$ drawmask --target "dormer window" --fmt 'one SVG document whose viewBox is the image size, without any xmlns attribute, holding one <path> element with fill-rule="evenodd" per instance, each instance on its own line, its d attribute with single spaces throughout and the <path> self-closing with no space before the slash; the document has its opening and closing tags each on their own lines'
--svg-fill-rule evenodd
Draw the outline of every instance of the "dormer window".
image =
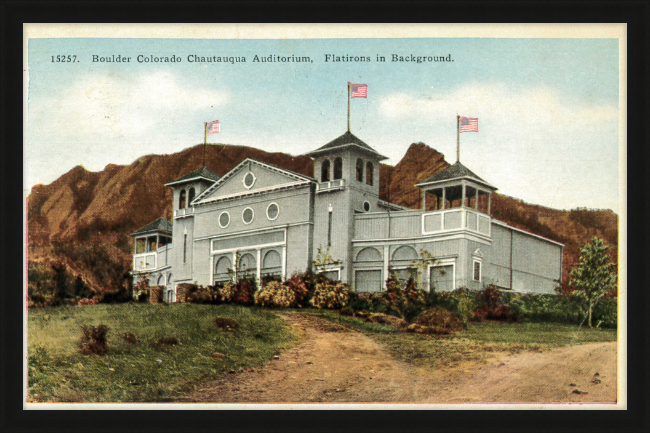
<svg viewBox="0 0 650 433">
<path fill-rule="evenodd" d="M 187 200 L 188 206 L 189 206 L 195 198 L 195 188 L 193 187 L 189 189 L 189 193 L 188 202 Z"/>
<path fill-rule="evenodd" d="M 179 198 L 179 209 L 184 209 L 186 206 L 186 192 L 183 188 L 183 190 L 181 190 Z"/>
<path fill-rule="evenodd" d="M 322 164 L 321 169 L 321 182 L 326 182 L 330 181 L 330 161 L 327 159 L 325 159 Z"/>
<path fill-rule="evenodd" d="M 374 167 L 373 163 L 369 161 L 366 165 L 366 184 L 372 186 L 373 184 L 373 173 Z"/>
<path fill-rule="evenodd" d="M 363 182 L 363 174 L 364 166 L 363 162 L 361 158 L 358 158 L 356 162 L 356 180 L 359 182 Z"/>
</svg>

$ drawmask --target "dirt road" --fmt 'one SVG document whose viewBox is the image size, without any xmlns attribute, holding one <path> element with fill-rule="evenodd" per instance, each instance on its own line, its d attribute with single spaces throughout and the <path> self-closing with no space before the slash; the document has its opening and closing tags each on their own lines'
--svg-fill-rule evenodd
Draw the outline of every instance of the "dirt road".
<svg viewBox="0 0 650 433">
<path fill-rule="evenodd" d="M 257 402 L 289 403 L 294 402 L 410 402 L 427 403 L 510 402 L 616 402 L 616 343 L 596 343 L 499 357 L 487 364 L 434 371 L 416 368 L 395 359 L 378 344 L 365 335 L 316 317 L 295 313 L 282 316 L 305 333 L 305 341 L 262 367 L 228 375 L 218 380 L 202 384 L 180 401 L 193 402 L 244 403 Z"/>
</svg>

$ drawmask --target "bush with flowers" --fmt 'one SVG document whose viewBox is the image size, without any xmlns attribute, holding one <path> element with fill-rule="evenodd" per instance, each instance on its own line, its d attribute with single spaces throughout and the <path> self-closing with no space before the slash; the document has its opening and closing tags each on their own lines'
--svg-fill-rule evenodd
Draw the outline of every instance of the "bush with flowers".
<svg viewBox="0 0 650 433">
<path fill-rule="evenodd" d="M 149 278 L 143 278 L 137 282 L 134 286 L 133 291 L 133 299 L 139 302 L 146 302 L 149 297 Z"/>
<path fill-rule="evenodd" d="M 306 273 L 295 272 L 284 284 L 291 290 L 292 290 L 295 296 L 295 304 L 299 307 L 308 306 L 312 290 L 310 288 L 310 280 L 313 276 Z"/>
<path fill-rule="evenodd" d="M 317 283 L 313 296 L 309 302 L 313 306 L 320 309 L 324 308 L 331 309 L 339 309 L 349 304 L 352 298 L 352 293 L 349 287 L 342 283 Z"/>
<path fill-rule="evenodd" d="M 293 306 L 296 302 L 296 297 L 294 291 L 285 285 L 277 281 L 271 281 L 254 295 L 256 305 L 264 307 L 277 308 L 287 308 Z"/>
<path fill-rule="evenodd" d="M 232 282 L 226 282 L 223 286 L 219 287 L 216 291 L 215 299 L 217 303 L 231 303 L 234 299 L 237 292 L 237 285 Z"/>
</svg>

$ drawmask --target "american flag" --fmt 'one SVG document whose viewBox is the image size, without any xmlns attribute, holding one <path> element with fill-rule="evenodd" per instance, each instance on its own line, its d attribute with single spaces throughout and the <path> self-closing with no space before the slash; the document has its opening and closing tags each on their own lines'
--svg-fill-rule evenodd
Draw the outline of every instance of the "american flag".
<svg viewBox="0 0 650 433">
<path fill-rule="evenodd" d="M 207 135 L 210 135 L 214 133 L 220 133 L 220 125 L 219 120 L 217 120 L 210 122 L 206 123 L 206 127 Z"/>
<path fill-rule="evenodd" d="M 459 133 L 466 132 L 479 132 L 478 125 L 478 118 L 477 118 L 460 117 L 460 128 Z"/>
<path fill-rule="evenodd" d="M 351 91 L 351 98 L 367 98 L 367 85 L 365 84 L 355 84 L 348 82 L 349 87 L 350 85 Z"/>
</svg>

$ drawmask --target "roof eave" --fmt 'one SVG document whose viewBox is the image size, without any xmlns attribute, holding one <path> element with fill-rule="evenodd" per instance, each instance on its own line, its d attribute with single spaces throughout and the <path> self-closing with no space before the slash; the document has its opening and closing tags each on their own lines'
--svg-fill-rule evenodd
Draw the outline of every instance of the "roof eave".
<svg viewBox="0 0 650 433">
<path fill-rule="evenodd" d="M 374 154 L 372 155 L 378 156 L 380 161 L 383 160 L 389 159 L 389 158 L 371 149 L 366 148 L 356 143 L 346 143 L 341 145 L 329 148 L 324 148 L 326 149 L 321 148 L 304 154 L 306 156 L 312 157 L 317 156 L 324 153 L 336 152 L 346 147 L 353 146 L 367 153 Z"/>
<path fill-rule="evenodd" d="M 168 186 L 180 184 L 194 181 L 199 180 L 205 180 L 213 183 L 218 181 L 218 179 L 216 180 L 208 178 L 202 176 L 199 176 L 188 179 L 180 180 L 177 180 L 164 184 L 164 186 Z"/>
<path fill-rule="evenodd" d="M 415 187 L 420 188 L 434 186 L 437 184 L 442 184 L 454 181 L 463 180 L 468 180 L 473 182 L 484 186 L 494 191 L 499 189 L 490 184 L 482 180 L 476 179 L 477 178 L 462 176 L 464 177 L 459 177 L 447 179 L 433 181 L 427 182 L 422 182 L 415 185 Z"/>
<path fill-rule="evenodd" d="M 167 234 L 172 235 L 172 231 L 158 230 L 149 230 L 147 231 L 139 232 L 137 231 L 130 234 L 129 236 L 135 237 L 136 236 L 146 235 L 153 234 Z"/>
</svg>

